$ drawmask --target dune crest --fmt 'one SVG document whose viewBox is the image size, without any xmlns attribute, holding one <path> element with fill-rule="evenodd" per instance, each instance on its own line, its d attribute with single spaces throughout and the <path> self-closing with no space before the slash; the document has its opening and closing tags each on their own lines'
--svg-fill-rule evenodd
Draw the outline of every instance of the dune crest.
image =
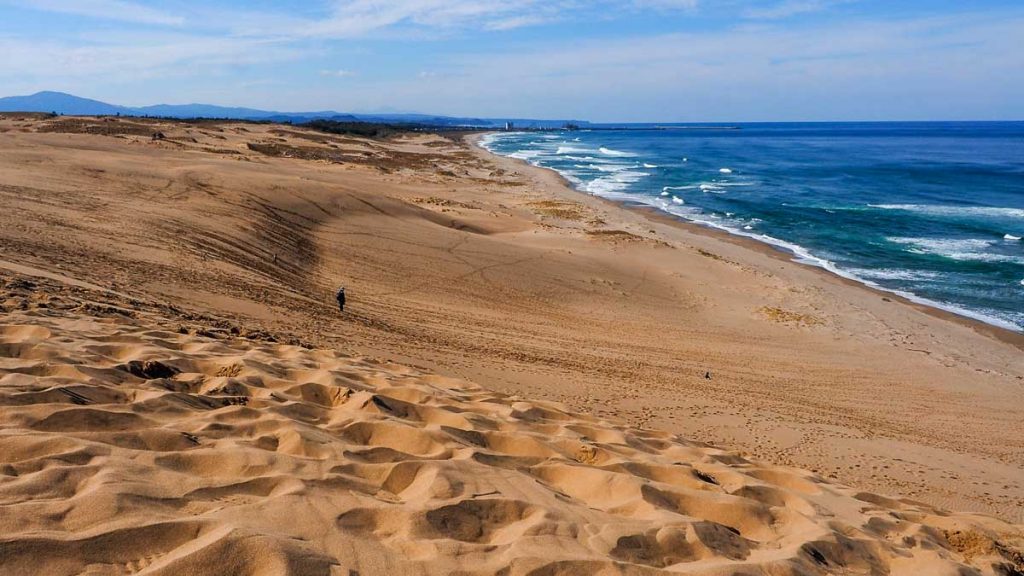
<svg viewBox="0 0 1024 576">
<path fill-rule="evenodd" d="M 30 306 L 5 314 L 0 333 L 0 574 L 396 574 L 403 573 L 530 574 L 652 574 L 663 570 L 691 574 L 1021 574 L 1021 528 L 988 517 L 945 512 L 920 503 L 860 492 L 798 469 L 769 465 L 670 434 L 576 413 L 556 403 L 526 401 L 400 365 L 298 346 L 178 333 L 147 314 L 132 319 L 112 308 L 98 314 Z"/>
</svg>

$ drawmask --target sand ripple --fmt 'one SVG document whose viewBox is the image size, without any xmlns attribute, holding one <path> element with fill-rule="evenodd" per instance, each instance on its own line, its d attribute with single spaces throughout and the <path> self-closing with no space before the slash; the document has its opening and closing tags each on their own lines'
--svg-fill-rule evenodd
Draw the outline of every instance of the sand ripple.
<svg viewBox="0 0 1024 576">
<path fill-rule="evenodd" d="M 647 574 L 663 570 L 693 574 L 1020 574 L 1020 528 L 981 516 L 950 514 L 913 501 L 869 494 L 830 483 L 807 471 L 766 465 L 683 438 L 571 412 L 557 404 L 526 401 L 388 363 L 299 347 L 183 335 L 121 319 L 80 317 L 52 310 L 9 313 L 0 325 L 0 574 L 397 574 L 401 573 L 544 574 Z"/>
</svg>

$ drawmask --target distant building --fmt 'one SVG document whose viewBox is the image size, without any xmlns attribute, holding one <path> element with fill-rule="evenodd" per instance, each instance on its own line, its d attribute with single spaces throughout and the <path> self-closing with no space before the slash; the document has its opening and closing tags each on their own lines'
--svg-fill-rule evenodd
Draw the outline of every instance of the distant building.
<svg viewBox="0 0 1024 576">
<path fill-rule="evenodd" d="M 510 131 L 514 130 L 514 123 L 510 121 L 509 121 L 505 123 L 505 127 L 504 130 L 506 131 Z"/>
</svg>

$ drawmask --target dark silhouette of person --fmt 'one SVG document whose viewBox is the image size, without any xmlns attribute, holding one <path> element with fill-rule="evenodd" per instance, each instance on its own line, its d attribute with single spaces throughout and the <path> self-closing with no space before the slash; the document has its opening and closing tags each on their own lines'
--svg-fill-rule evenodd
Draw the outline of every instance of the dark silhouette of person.
<svg viewBox="0 0 1024 576">
<path fill-rule="evenodd" d="M 340 287 L 336 294 L 336 299 L 338 303 L 340 312 L 344 312 L 344 309 L 346 301 L 345 287 Z"/>
</svg>

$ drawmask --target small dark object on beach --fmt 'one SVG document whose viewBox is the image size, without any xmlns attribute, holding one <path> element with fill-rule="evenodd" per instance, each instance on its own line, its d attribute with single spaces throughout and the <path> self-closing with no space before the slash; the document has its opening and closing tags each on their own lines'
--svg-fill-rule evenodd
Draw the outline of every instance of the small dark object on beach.
<svg viewBox="0 0 1024 576">
<path fill-rule="evenodd" d="M 344 307 L 346 302 L 345 287 L 340 287 L 336 294 L 336 299 L 338 303 L 340 312 L 344 312 Z"/>
<path fill-rule="evenodd" d="M 36 289 L 36 284 L 29 280 L 21 278 L 17 278 L 10 280 L 7 284 L 6 288 L 13 290 L 26 290 L 30 291 Z"/>
<path fill-rule="evenodd" d="M 708 370 L 705 374 L 705 379 L 709 380 L 711 379 L 711 375 L 709 371 Z"/>
<path fill-rule="evenodd" d="M 181 371 L 158 361 L 143 361 L 133 360 L 119 367 L 137 377 L 148 380 L 173 377 Z"/>
<path fill-rule="evenodd" d="M 154 132 L 152 136 L 152 140 L 155 141 L 159 140 L 163 140 L 165 139 L 165 135 L 161 132 Z"/>
</svg>

